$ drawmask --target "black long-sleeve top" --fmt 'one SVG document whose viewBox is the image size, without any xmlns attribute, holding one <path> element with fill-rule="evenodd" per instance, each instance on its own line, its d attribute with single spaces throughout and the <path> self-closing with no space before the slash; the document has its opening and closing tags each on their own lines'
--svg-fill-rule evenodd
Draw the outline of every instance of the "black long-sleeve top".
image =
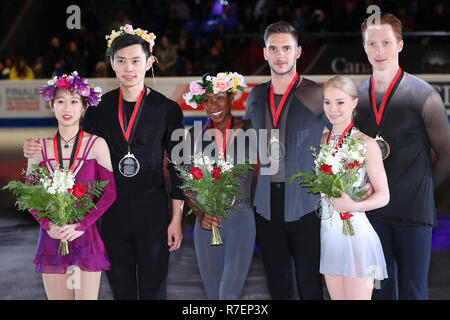
<svg viewBox="0 0 450 320">
<path fill-rule="evenodd" d="M 122 194 L 137 195 L 164 187 L 164 176 L 163 169 L 164 151 L 169 159 L 173 149 L 178 143 L 182 143 L 182 137 L 175 141 L 171 140 L 172 132 L 177 129 L 184 130 L 183 113 L 177 103 L 167 98 L 159 92 L 152 90 L 146 96 L 131 145 L 131 153 L 140 161 L 140 171 L 133 177 L 124 177 L 118 170 L 120 160 L 127 154 L 127 142 L 122 132 L 118 115 L 119 89 L 115 89 L 103 95 L 102 100 L 97 107 L 89 107 L 84 118 L 83 129 L 88 132 L 101 136 L 105 139 L 110 150 L 111 157 L 118 195 Z M 170 195 L 172 199 L 184 200 L 184 194 L 178 187 L 182 185 L 182 181 L 178 176 L 172 165 L 168 163 L 167 168 L 169 172 Z M 127 115 L 127 119 L 130 119 L 135 103 L 123 101 L 123 105 Z"/>
</svg>

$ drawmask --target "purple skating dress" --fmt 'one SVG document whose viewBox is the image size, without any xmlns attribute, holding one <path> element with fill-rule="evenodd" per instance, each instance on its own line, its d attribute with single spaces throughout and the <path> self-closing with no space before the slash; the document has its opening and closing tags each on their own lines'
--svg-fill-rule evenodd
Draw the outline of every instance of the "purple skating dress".
<svg viewBox="0 0 450 320">
<path fill-rule="evenodd" d="M 85 231 L 83 235 L 76 239 L 68 242 L 69 254 L 63 256 L 58 254 L 60 240 L 51 238 L 47 233 L 49 229 L 48 225 L 50 221 L 47 217 L 39 220 L 36 214 L 32 212 L 33 216 L 37 219 L 41 226 L 35 257 L 33 261 L 36 265 L 36 272 L 42 273 L 63 274 L 67 272 L 68 267 L 74 265 L 79 267 L 83 271 L 91 271 L 89 272 L 109 270 L 110 266 L 105 247 L 99 235 L 97 227 L 95 223 L 100 216 L 112 205 L 116 198 L 116 188 L 113 173 L 98 163 L 96 159 L 87 159 L 89 153 L 98 136 L 92 135 L 88 138 L 82 157 L 78 157 L 76 166 L 74 168 L 76 182 L 81 182 L 86 185 L 86 181 L 100 180 L 103 181 L 108 180 L 109 182 L 105 187 L 102 195 L 96 203 L 97 209 L 92 209 L 79 223 L 81 225 L 74 230 Z M 39 162 L 39 166 L 46 167 L 52 171 L 54 170 L 55 158 L 47 158 L 47 149 L 46 140 L 43 138 L 43 148 L 42 155 L 43 161 Z M 49 146 L 49 150 L 53 149 Z"/>
</svg>

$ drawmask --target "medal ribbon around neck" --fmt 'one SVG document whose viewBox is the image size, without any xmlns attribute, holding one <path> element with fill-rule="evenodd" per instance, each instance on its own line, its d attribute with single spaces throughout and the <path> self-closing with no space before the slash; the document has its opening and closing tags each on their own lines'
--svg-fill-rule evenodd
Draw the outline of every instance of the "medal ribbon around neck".
<svg viewBox="0 0 450 320">
<path fill-rule="evenodd" d="M 339 139 L 337 145 L 336 143 L 335 149 L 339 149 L 338 148 L 341 144 L 344 138 L 347 134 L 352 128 L 354 124 L 352 123 L 354 122 L 350 122 L 350 123 L 345 129 L 342 133 Z M 333 131 L 330 131 L 327 138 L 327 144 L 328 146 L 331 136 L 331 132 Z"/>
<path fill-rule="evenodd" d="M 297 86 L 300 78 L 297 72 L 296 73 L 294 77 L 290 83 L 281 100 L 276 112 L 275 113 L 274 98 L 273 85 L 271 80 L 270 87 L 270 93 L 269 91 L 270 99 L 270 105 L 274 128 L 278 127 L 277 126 L 277 123 L 284 105 L 287 99 Z"/>
<path fill-rule="evenodd" d="M 74 144 L 74 148 L 73 146 L 69 164 L 69 171 L 73 171 L 75 165 L 75 161 L 73 160 L 77 159 L 81 146 L 84 134 L 83 130 L 79 129 Z M 61 137 L 58 130 L 53 139 L 53 146 L 55 158 L 55 160 L 58 164 L 60 168 L 60 169 L 64 169 L 63 162 L 62 152 L 61 147 Z M 76 149 L 75 147 L 76 144 Z"/>
<path fill-rule="evenodd" d="M 377 124 L 378 128 L 378 133 L 381 129 L 381 122 L 384 110 L 387 105 L 394 94 L 402 78 L 404 73 L 400 67 L 399 67 L 386 92 L 381 103 L 379 111 L 377 111 L 374 89 L 374 79 L 373 74 L 370 81 L 369 90 L 369 96 L 370 102 L 373 108 L 373 110 Z"/>
<path fill-rule="evenodd" d="M 227 141 L 227 137 L 232 126 L 232 122 L 234 124 L 233 116 L 231 115 L 230 115 L 225 132 L 224 138 L 222 142 L 222 135 L 220 131 L 217 128 L 214 122 L 213 123 L 214 128 L 215 136 L 219 149 L 219 157 L 223 160 L 225 160 L 225 156 Z"/>
<path fill-rule="evenodd" d="M 133 112 L 128 124 L 125 123 L 124 118 L 123 108 L 122 95 L 122 91 L 123 90 L 119 89 L 119 105 L 118 110 L 119 122 L 124 136 L 129 146 L 131 142 L 130 136 L 137 124 L 137 120 L 139 119 L 139 115 L 136 114 L 140 111 L 143 104 L 143 98 L 145 94 L 146 87 L 144 86 L 134 107 Z"/>
</svg>

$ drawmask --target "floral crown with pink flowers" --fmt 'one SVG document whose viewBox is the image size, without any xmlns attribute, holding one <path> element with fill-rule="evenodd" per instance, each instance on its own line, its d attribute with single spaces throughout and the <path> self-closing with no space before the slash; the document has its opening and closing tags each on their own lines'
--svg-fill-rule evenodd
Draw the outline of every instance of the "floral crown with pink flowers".
<svg viewBox="0 0 450 320">
<path fill-rule="evenodd" d="M 97 106 L 101 100 L 102 93 L 102 89 L 99 87 L 89 87 L 88 80 L 79 76 L 77 71 L 74 71 L 68 76 L 64 74 L 63 76 L 59 77 L 56 76 L 52 79 L 47 82 L 47 86 L 41 86 L 40 93 L 42 97 L 45 101 L 53 101 L 55 94 L 56 88 L 66 89 L 72 92 L 73 91 L 77 92 L 81 96 L 87 98 L 88 104 L 90 106 Z"/>
<path fill-rule="evenodd" d="M 207 74 L 202 77 L 201 81 L 194 80 L 190 84 L 190 91 L 184 94 L 183 93 L 183 97 L 187 105 L 188 105 L 195 109 L 201 104 L 204 97 L 206 93 L 210 93 L 217 94 L 222 92 L 233 93 L 238 90 L 242 91 L 244 87 L 247 87 L 243 76 L 235 72 L 221 72 L 215 76 L 211 76 Z"/>
<path fill-rule="evenodd" d="M 114 40 L 119 37 L 125 34 L 135 35 L 141 38 L 145 41 L 149 43 L 149 50 L 151 54 L 154 46 L 156 37 L 154 33 L 150 33 L 146 30 L 143 30 L 139 28 L 135 29 L 133 29 L 132 25 L 128 24 L 125 25 L 120 27 L 119 31 L 112 30 L 112 33 L 110 35 L 106 35 L 105 38 L 107 41 L 107 46 L 108 48 L 106 53 L 107 57 L 111 55 L 111 50 L 110 48 Z M 153 59 L 153 54 L 152 57 Z"/>
</svg>

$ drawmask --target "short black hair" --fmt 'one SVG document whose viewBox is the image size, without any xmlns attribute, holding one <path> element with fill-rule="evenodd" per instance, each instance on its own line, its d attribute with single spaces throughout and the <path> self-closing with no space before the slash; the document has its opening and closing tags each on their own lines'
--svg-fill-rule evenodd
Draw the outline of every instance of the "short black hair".
<svg viewBox="0 0 450 320">
<path fill-rule="evenodd" d="M 140 44 L 145 54 L 147 60 L 150 56 L 151 55 L 149 47 L 149 43 L 140 37 L 139 36 L 125 33 L 125 34 L 115 39 L 112 43 L 110 48 L 111 52 L 111 57 L 114 58 L 115 53 L 119 50 L 132 45 Z"/>
</svg>

